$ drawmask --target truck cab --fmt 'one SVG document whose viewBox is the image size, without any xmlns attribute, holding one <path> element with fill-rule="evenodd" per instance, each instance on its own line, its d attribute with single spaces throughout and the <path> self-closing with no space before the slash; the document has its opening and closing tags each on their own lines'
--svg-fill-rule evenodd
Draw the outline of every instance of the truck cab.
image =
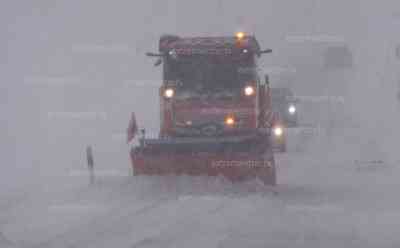
<svg viewBox="0 0 400 248">
<path fill-rule="evenodd" d="M 266 185 L 276 185 L 276 173 L 273 149 L 270 139 L 273 120 L 269 86 L 261 81 L 257 68 L 257 58 L 271 50 L 261 50 L 254 36 L 246 36 L 242 32 L 232 37 L 202 37 L 182 38 L 170 35 L 161 37 L 159 43 L 159 52 L 146 55 L 159 57 L 155 65 L 162 65 L 162 84 L 159 90 L 160 108 L 160 132 L 158 138 L 146 138 L 144 129 L 138 145 L 132 148 L 130 153 L 132 166 L 134 175 L 149 175 L 180 174 L 217 176 L 221 175 L 233 181 L 239 181 L 257 177 Z M 137 127 L 135 118 L 133 113 L 128 129 L 128 142 L 134 137 Z"/>
<path fill-rule="evenodd" d="M 221 37 L 182 38 L 174 36 L 163 36 L 160 40 L 159 51 L 162 56 L 163 72 L 163 83 L 160 89 L 160 101 L 161 137 L 225 136 L 252 134 L 256 129 L 265 125 L 266 119 L 262 118 L 270 107 L 269 90 L 263 83 L 258 72 L 257 61 L 261 54 L 271 51 L 261 51 L 254 36 Z"/>
</svg>

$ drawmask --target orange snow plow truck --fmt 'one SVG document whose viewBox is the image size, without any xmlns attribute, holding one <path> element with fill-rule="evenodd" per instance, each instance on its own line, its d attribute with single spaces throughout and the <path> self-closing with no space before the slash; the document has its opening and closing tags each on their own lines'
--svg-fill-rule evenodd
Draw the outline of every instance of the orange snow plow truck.
<svg viewBox="0 0 400 248">
<path fill-rule="evenodd" d="M 159 136 L 155 138 L 147 137 L 144 129 L 139 129 L 133 112 L 127 132 L 128 143 L 135 138 L 137 145 L 131 148 L 130 154 L 134 175 L 163 175 L 167 174 L 184 175 L 201 175 L 216 176 L 221 175 L 233 181 L 238 181 L 257 177 L 266 185 L 276 185 L 276 173 L 274 157 L 271 143 L 274 136 L 274 128 L 279 128 L 279 122 L 272 111 L 268 77 L 262 78 L 258 75 L 257 61 L 263 54 L 270 53 L 271 49 L 261 50 L 255 37 L 239 33 L 231 37 L 205 37 L 185 38 L 169 35 L 162 36 L 159 40 L 159 53 L 147 53 L 147 56 L 156 57 L 157 61 L 154 65 L 162 65 L 163 81 L 159 90 L 160 110 L 160 129 Z"/>
</svg>

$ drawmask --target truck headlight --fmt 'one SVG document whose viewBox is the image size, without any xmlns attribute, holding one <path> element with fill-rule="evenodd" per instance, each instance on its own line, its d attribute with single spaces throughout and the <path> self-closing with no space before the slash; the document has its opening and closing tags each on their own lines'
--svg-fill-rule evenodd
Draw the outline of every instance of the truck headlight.
<svg viewBox="0 0 400 248">
<path fill-rule="evenodd" d="M 255 91 L 254 87 L 252 86 L 246 86 L 244 90 L 245 95 L 248 96 L 254 95 Z"/>
<path fill-rule="evenodd" d="M 164 92 L 164 96 L 167 98 L 171 98 L 173 97 L 175 92 L 174 91 L 172 88 L 167 88 Z"/>
<path fill-rule="evenodd" d="M 232 117 L 227 117 L 225 120 L 225 124 L 228 126 L 233 126 L 235 123 L 235 119 Z"/>
<path fill-rule="evenodd" d="M 283 135 L 283 128 L 279 126 L 275 126 L 277 127 L 274 127 L 273 132 L 275 136 L 279 137 Z"/>
<path fill-rule="evenodd" d="M 235 35 L 238 40 L 240 40 L 244 38 L 245 37 L 245 33 L 243 32 L 237 32 Z"/>
<path fill-rule="evenodd" d="M 288 109 L 288 110 L 290 114 L 295 114 L 296 110 L 296 107 L 294 105 L 290 105 Z"/>
</svg>

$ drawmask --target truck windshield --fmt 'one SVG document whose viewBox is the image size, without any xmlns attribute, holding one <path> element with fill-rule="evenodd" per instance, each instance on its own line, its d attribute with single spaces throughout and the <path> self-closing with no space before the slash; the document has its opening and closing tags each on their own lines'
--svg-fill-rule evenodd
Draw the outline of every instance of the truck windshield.
<svg viewBox="0 0 400 248">
<path fill-rule="evenodd" d="M 167 60 L 164 71 L 166 80 L 179 82 L 180 88 L 185 90 L 204 91 L 208 91 L 236 89 L 241 88 L 246 81 L 254 80 L 255 76 L 253 60 L 249 58 L 234 61 L 228 58 L 223 59 L 209 56 L 191 56 L 184 58 Z"/>
</svg>

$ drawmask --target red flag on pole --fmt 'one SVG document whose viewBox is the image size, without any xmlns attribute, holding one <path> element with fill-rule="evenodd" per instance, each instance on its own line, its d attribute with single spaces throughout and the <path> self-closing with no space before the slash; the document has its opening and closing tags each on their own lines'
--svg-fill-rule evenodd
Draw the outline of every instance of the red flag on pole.
<svg viewBox="0 0 400 248">
<path fill-rule="evenodd" d="M 127 143 L 129 143 L 135 136 L 138 130 L 135 114 L 132 111 L 131 117 L 127 130 Z"/>
</svg>

